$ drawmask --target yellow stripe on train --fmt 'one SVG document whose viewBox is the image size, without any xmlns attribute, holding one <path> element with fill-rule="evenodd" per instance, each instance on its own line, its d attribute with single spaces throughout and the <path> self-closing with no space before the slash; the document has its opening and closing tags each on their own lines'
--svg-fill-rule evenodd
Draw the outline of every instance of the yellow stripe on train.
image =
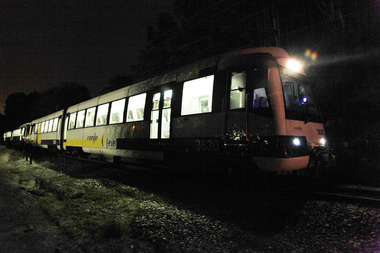
<svg viewBox="0 0 380 253">
<path fill-rule="evenodd" d="M 65 146 L 81 147 L 96 148 L 102 148 L 102 146 L 101 139 L 91 140 L 93 139 L 86 138 L 84 139 L 67 139 L 65 143 Z"/>
</svg>

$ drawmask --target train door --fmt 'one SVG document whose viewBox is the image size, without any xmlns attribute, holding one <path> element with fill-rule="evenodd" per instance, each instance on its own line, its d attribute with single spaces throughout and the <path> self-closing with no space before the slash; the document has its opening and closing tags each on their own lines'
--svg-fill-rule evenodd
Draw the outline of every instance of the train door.
<svg viewBox="0 0 380 253">
<path fill-rule="evenodd" d="M 62 147 L 61 145 L 62 150 L 66 150 L 67 134 L 68 125 L 69 117 L 70 114 L 66 113 L 62 114 L 66 116 L 63 117 L 64 120 L 62 120 L 61 125 L 62 133 L 61 131 Z"/>
<path fill-rule="evenodd" d="M 162 89 L 164 90 L 154 92 L 152 99 L 152 107 L 150 115 L 150 139 L 154 140 L 157 139 L 170 139 L 171 112 L 172 89 Z"/>
<path fill-rule="evenodd" d="M 233 68 L 229 72 L 229 76 L 228 89 L 227 93 L 229 98 L 229 104 L 227 104 L 226 123 L 226 133 L 227 141 L 237 142 L 237 143 L 249 141 L 250 136 L 255 136 L 260 133 L 263 129 L 258 129 L 261 124 L 268 125 L 260 118 L 259 120 L 258 116 L 262 116 L 266 117 L 270 115 L 269 105 L 266 86 L 267 74 L 267 69 L 262 67 L 248 66 Z"/>
</svg>

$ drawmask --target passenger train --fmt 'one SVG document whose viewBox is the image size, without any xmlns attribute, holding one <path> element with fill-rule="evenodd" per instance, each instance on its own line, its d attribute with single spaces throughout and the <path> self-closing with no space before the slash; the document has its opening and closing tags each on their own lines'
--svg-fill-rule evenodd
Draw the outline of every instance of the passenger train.
<svg viewBox="0 0 380 253">
<path fill-rule="evenodd" d="M 288 55 L 284 49 L 273 47 L 245 49 L 226 53 L 202 60 L 156 77 L 139 82 L 69 107 L 28 123 L 13 131 L 3 134 L 6 142 L 21 142 L 25 145 L 30 145 L 63 152 L 101 158 L 110 161 L 150 162 L 168 165 L 178 168 L 194 168 L 242 171 L 289 171 L 302 170 L 315 167 L 319 163 L 328 163 L 329 153 L 323 123 L 318 105 L 302 66 Z"/>
</svg>

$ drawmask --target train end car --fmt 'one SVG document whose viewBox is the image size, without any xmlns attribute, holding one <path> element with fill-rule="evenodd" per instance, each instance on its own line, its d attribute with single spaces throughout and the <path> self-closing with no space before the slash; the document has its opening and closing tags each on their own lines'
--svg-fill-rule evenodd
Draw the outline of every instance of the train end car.
<svg viewBox="0 0 380 253">
<path fill-rule="evenodd" d="M 17 147 L 22 147 L 26 145 L 28 140 L 28 133 L 30 125 L 30 123 L 25 123 L 12 130 L 8 131 L 3 134 L 3 139 L 4 143 L 6 146 Z"/>
</svg>

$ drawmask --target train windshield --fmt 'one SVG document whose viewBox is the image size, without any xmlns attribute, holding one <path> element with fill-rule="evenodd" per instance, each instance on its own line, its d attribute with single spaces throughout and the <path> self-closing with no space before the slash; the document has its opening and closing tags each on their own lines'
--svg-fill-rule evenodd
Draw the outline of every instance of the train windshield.
<svg viewBox="0 0 380 253">
<path fill-rule="evenodd" d="M 303 79 L 303 77 L 289 74 L 285 72 L 286 70 L 282 68 L 281 75 L 282 83 L 284 94 L 286 113 L 286 118 L 294 120 L 301 120 L 305 122 L 315 122 L 322 123 L 317 103 L 314 96 L 309 82 Z"/>
</svg>

